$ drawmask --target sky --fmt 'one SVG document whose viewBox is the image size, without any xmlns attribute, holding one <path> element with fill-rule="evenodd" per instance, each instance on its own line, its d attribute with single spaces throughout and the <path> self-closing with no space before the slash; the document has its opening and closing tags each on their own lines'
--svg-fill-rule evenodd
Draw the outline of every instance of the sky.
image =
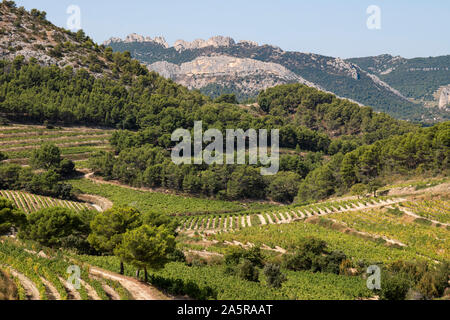
<svg viewBox="0 0 450 320">
<path fill-rule="evenodd" d="M 189 41 L 197 39 L 206 39 L 216 35 L 230 36 L 236 40 L 251 40 L 263 44 L 275 45 L 287 51 L 307 52 L 342 58 L 369 56 L 384 54 L 400 55 L 407 58 L 445 55 L 450 54 L 450 21 L 450 0 L 273 0 L 130 0 L 126 1 L 110 0 L 16 0 L 17 6 L 23 6 L 27 9 L 35 8 L 46 11 L 48 20 L 59 26 L 67 28 L 67 21 L 70 15 L 66 11 L 71 4 L 80 7 L 81 28 L 99 44 L 113 36 L 123 38 L 128 34 L 135 33 L 153 37 L 163 35 L 171 46 L 178 39 Z M 380 8 L 379 15 L 372 11 L 368 14 L 367 10 L 371 5 Z M 372 28 L 368 28 L 368 20 L 370 20 Z"/>
</svg>

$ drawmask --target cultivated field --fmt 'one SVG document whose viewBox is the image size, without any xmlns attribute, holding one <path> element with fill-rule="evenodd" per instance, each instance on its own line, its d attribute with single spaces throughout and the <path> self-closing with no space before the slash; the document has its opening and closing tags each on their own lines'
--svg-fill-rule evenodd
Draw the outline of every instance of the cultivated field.
<svg viewBox="0 0 450 320">
<path fill-rule="evenodd" d="M 0 196 L 10 200 L 20 209 L 26 213 L 36 212 L 42 209 L 53 207 L 61 207 L 70 209 L 79 212 L 87 209 L 90 210 L 96 209 L 94 207 L 86 203 L 63 200 L 49 197 L 41 196 L 25 192 L 18 191 L 0 190 Z"/>
<path fill-rule="evenodd" d="M 39 148 L 43 143 L 48 142 L 53 143 L 58 146 L 61 150 L 62 157 L 70 159 L 74 161 L 79 165 L 83 166 L 84 161 L 88 159 L 90 154 L 99 150 L 110 150 L 109 139 L 113 131 L 100 129 L 81 127 L 55 127 L 55 129 L 49 129 L 43 126 L 27 125 L 12 125 L 0 127 L 0 151 L 6 154 L 9 162 L 23 165 L 27 164 L 33 150 Z"/>
</svg>

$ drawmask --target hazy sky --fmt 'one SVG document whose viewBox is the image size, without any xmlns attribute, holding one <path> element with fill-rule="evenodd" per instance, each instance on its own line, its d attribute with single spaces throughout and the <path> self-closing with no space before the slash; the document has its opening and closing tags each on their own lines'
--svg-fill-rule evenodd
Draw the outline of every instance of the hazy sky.
<svg viewBox="0 0 450 320">
<path fill-rule="evenodd" d="M 113 36 L 122 37 L 134 32 L 147 36 L 164 36 L 170 44 L 179 39 L 191 41 L 198 38 L 206 39 L 215 35 L 231 36 L 236 40 L 250 40 L 275 45 L 287 50 L 315 53 L 343 58 L 374 55 L 385 53 L 407 57 L 424 57 L 450 54 L 450 18 L 450 0 L 267 0 L 131 0 L 127 1 L 107 0 L 16 0 L 16 3 L 28 9 L 35 8 L 46 11 L 48 19 L 58 26 L 66 27 L 69 16 L 66 12 L 69 5 L 78 5 L 81 10 L 81 26 L 94 40 L 100 43 Z M 369 17 L 365 10 L 371 5 L 379 6 L 381 10 L 381 30 L 369 30 L 366 23 Z"/>
</svg>

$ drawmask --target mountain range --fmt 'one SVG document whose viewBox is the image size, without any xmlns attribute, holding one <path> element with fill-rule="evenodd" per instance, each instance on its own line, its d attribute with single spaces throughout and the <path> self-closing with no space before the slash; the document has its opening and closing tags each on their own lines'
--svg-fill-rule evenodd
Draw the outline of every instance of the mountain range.
<svg viewBox="0 0 450 320">
<path fill-rule="evenodd" d="M 235 93 L 240 100 L 244 100 L 255 97 L 261 90 L 280 84 L 299 82 L 373 108 L 378 111 L 388 113 L 400 119 L 424 122 L 434 122 L 448 119 L 450 114 L 450 55 L 441 57 L 408 59 L 386 55 L 372 57 L 345 59 L 330 57 L 311 53 L 289 52 L 273 45 L 261 45 L 252 41 L 236 41 L 230 37 L 216 36 L 204 41 L 200 39 L 190 42 L 178 40 L 171 47 L 163 37 L 152 38 L 130 33 L 125 39 L 112 38 L 104 43 L 115 51 L 129 51 L 133 57 L 146 64 L 148 68 L 191 89 L 197 89 L 213 97 L 226 93 Z"/>
</svg>

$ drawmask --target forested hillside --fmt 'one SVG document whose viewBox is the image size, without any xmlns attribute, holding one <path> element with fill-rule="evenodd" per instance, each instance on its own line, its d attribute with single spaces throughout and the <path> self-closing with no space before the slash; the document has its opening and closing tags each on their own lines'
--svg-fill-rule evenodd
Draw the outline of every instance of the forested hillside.
<svg viewBox="0 0 450 320">
<path fill-rule="evenodd" d="M 284 202 L 292 202 L 297 194 L 297 187 L 303 179 L 313 175 L 324 166 L 328 166 L 350 152 L 356 152 L 376 142 L 403 134 L 420 135 L 418 127 L 406 122 L 396 120 L 385 114 L 375 112 L 371 109 L 300 84 L 283 85 L 263 91 L 257 98 L 258 105 L 248 106 L 237 105 L 233 96 L 227 95 L 214 100 L 196 91 L 191 91 L 148 70 L 130 56 L 129 52 L 120 53 L 99 47 L 94 58 L 99 61 L 105 61 L 111 73 L 105 71 L 101 77 L 89 68 L 66 66 L 44 66 L 33 57 L 27 59 L 21 55 L 15 55 L 15 59 L 0 61 L 0 114 L 8 119 L 53 124 L 85 124 L 120 129 L 112 135 L 111 142 L 115 152 L 102 151 L 94 154 L 90 161 L 90 168 L 107 179 L 114 179 L 133 186 L 152 187 L 161 187 L 187 193 L 232 200 L 249 198 L 268 199 Z M 171 160 L 169 151 L 175 145 L 170 138 L 173 131 L 179 128 L 193 129 L 194 121 L 203 121 L 204 129 L 215 128 L 223 131 L 228 128 L 280 130 L 281 162 L 281 172 L 272 177 L 261 177 L 257 166 L 175 166 Z M 371 182 L 360 178 L 347 183 L 347 189 L 354 184 Z M 330 183 L 326 196 L 346 189 L 339 190 Z M 436 167 L 429 163 L 423 170 L 428 172 Z M 445 144 L 436 144 L 434 148 L 441 151 Z M 20 8 L 10 7 L 10 11 L 16 14 Z M 322 197 L 322 192 L 314 193 L 310 197 Z M 405 157 L 411 157 L 410 150 L 406 150 Z M 1 10 L 7 10 L 4 2 Z"/>
<path fill-rule="evenodd" d="M 408 59 L 386 55 L 381 56 L 349 59 L 349 61 L 357 64 L 363 69 L 378 75 L 381 79 L 389 84 L 398 90 L 408 98 L 429 100 L 434 100 L 433 94 L 442 86 L 450 84 L 450 56 L 430 57 Z"/>
<path fill-rule="evenodd" d="M 383 185 L 385 178 L 394 175 L 405 175 L 429 173 L 447 175 L 449 174 L 450 144 L 450 121 L 430 128 L 421 129 L 413 133 L 408 133 L 402 136 L 396 136 L 376 142 L 371 145 L 361 147 L 344 155 L 340 153 L 336 155 L 329 161 L 322 166 L 312 171 L 300 185 L 298 197 L 299 202 L 323 199 L 336 193 L 342 194 L 349 191 L 353 187 L 354 192 L 364 192 L 375 191 Z"/>
</svg>

